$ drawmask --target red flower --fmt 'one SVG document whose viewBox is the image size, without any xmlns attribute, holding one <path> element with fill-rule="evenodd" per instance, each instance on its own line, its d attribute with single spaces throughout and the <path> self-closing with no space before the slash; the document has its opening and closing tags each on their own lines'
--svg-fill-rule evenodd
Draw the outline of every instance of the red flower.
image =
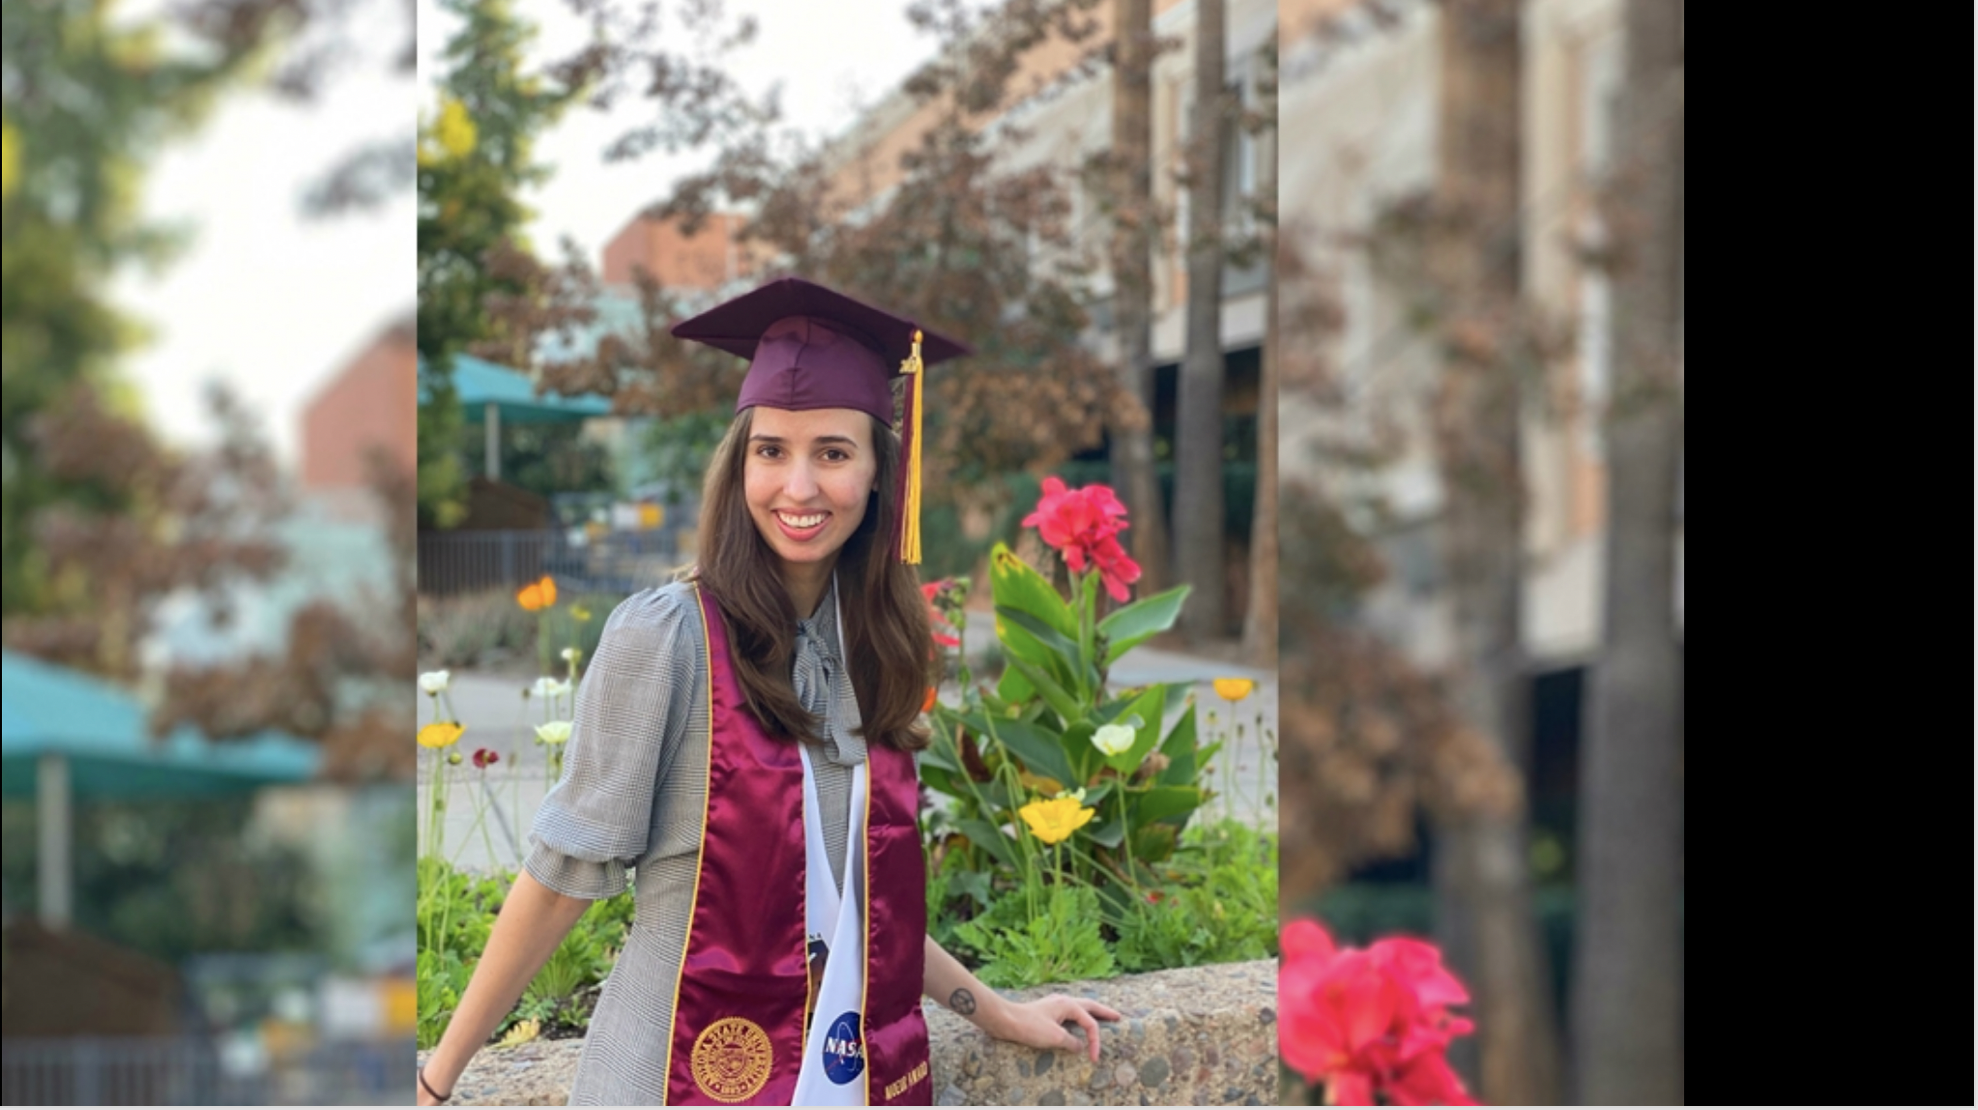
<svg viewBox="0 0 1978 1110">
<path fill-rule="evenodd" d="M 1109 541 L 1116 552 L 1119 546 L 1111 539 L 1128 526 L 1126 509 L 1109 487 L 1096 484 L 1069 491 L 1060 477 L 1052 476 L 1044 479 L 1040 499 L 1035 510 L 1022 520 L 1023 527 L 1037 527 L 1045 542 L 1060 552 L 1073 573 L 1083 573 L 1087 563 Z M 1133 568 L 1130 578 L 1109 573 L 1106 584 L 1117 600 L 1125 597 L 1115 589 L 1115 577 L 1126 583 L 1138 578 L 1138 568 L 1125 559 L 1125 565 Z"/>
<path fill-rule="evenodd" d="M 500 757 L 497 753 L 489 749 L 482 748 L 476 750 L 472 757 L 473 764 L 476 768 L 484 770 L 498 762 Z"/>
<path fill-rule="evenodd" d="M 1316 922 L 1299 921 L 1285 928 L 1281 942 L 1282 1058 L 1310 1082 L 1327 1084 L 1329 1102 L 1341 1105 L 1373 1105 L 1378 1095 L 1397 1105 L 1475 1105 L 1444 1057 L 1450 1040 L 1473 1029 L 1468 1019 L 1448 1014 L 1447 1006 L 1468 1002 L 1468 991 L 1441 964 L 1440 952 L 1424 941 L 1385 939 L 1367 949 L 1339 948 Z"/>
<path fill-rule="evenodd" d="M 1093 557 L 1108 592 L 1115 602 L 1126 602 L 1130 596 L 1129 586 L 1141 577 L 1141 568 L 1127 553 L 1115 538 L 1108 537 L 1094 548 Z"/>
<path fill-rule="evenodd" d="M 934 603 L 936 597 L 943 589 L 952 586 L 951 580 L 944 579 L 935 582 L 922 584 L 921 591 L 927 604 L 933 642 L 941 647 L 956 648 L 961 647 L 961 641 L 954 629 L 941 611 Z"/>
</svg>

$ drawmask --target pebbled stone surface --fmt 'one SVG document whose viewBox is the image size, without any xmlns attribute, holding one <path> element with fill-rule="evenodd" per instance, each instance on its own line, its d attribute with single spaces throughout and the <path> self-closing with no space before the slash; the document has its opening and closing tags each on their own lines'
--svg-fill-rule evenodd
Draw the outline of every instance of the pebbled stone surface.
<svg viewBox="0 0 1978 1110">
<path fill-rule="evenodd" d="M 957 1015 L 928 1004 L 933 1089 L 939 1105 L 1275 1105 L 1279 1094 L 1276 1011 L 1276 960 L 1175 970 L 1006 993 L 1020 1001 L 1056 992 L 1096 999 L 1122 1012 L 1122 1022 L 1102 1026 L 1102 1056 L 1097 1066 L 1083 1056 L 1045 1052 L 993 1040 Z M 452 1105 L 561 1105 L 566 1103 L 582 1042 L 567 1039 L 481 1050 L 458 1083 Z"/>
</svg>

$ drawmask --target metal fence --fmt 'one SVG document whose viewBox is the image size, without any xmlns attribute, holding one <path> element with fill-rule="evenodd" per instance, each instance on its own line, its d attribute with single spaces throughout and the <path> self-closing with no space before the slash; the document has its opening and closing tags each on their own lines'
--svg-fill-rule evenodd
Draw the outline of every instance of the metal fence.
<svg viewBox="0 0 1978 1110">
<path fill-rule="evenodd" d="M 418 542 L 418 588 L 421 595 L 440 596 L 518 588 L 547 575 L 553 577 L 564 592 L 630 593 L 663 582 L 672 571 L 692 558 L 681 550 L 681 529 L 661 529 L 650 531 L 612 532 L 593 537 L 580 530 L 421 532 Z"/>
<path fill-rule="evenodd" d="M 369 1042 L 326 1042 L 274 1059 L 247 1043 L 231 1047 L 209 1038 L 90 1038 L 0 1041 L 0 1093 L 6 1105 L 350 1105 L 409 1103 L 416 1047 L 410 1039 Z"/>
</svg>

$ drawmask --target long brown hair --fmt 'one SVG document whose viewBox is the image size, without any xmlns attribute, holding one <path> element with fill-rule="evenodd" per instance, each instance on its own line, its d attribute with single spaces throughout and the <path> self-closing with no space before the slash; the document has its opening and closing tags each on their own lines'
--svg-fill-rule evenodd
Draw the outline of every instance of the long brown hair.
<svg viewBox="0 0 1978 1110">
<path fill-rule="evenodd" d="M 867 741 L 907 752 L 927 746 L 927 732 L 916 723 L 934 674 L 931 629 L 916 570 L 891 556 L 891 542 L 899 510 L 890 494 L 900 462 L 899 439 L 885 423 L 873 418 L 871 432 L 878 469 L 875 494 L 861 522 L 839 553 L 836 568 L 842 618 L 843 664 L 849 671 Z M 733 665 L 749 706 L 771 735 L 819 737 L 821 723 L 799 702 L 791 682 L 797 615 L 771 548 L 758 531 L 746 501 L 744 473 L 753 409 L 738 413 L 715 452 L 706 476 L 699 529 L 700 559 L 693 577 L 716 599 L 728 629 Z"/>
</svg>

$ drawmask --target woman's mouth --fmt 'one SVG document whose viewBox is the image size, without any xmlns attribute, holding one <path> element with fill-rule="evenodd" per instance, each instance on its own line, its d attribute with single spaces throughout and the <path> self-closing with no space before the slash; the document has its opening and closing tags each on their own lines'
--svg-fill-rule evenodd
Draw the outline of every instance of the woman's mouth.
<svg viewBox="0 0 1978 1110">
<path fill-rule="evenodd" d="M 831 514 L 824 512 L 799 513 L 777 510 L 774 514 L 780 529 L 786 537 L 796 542 L 803 542 L 814 538 L 822 532 Z"/>
</svg>

